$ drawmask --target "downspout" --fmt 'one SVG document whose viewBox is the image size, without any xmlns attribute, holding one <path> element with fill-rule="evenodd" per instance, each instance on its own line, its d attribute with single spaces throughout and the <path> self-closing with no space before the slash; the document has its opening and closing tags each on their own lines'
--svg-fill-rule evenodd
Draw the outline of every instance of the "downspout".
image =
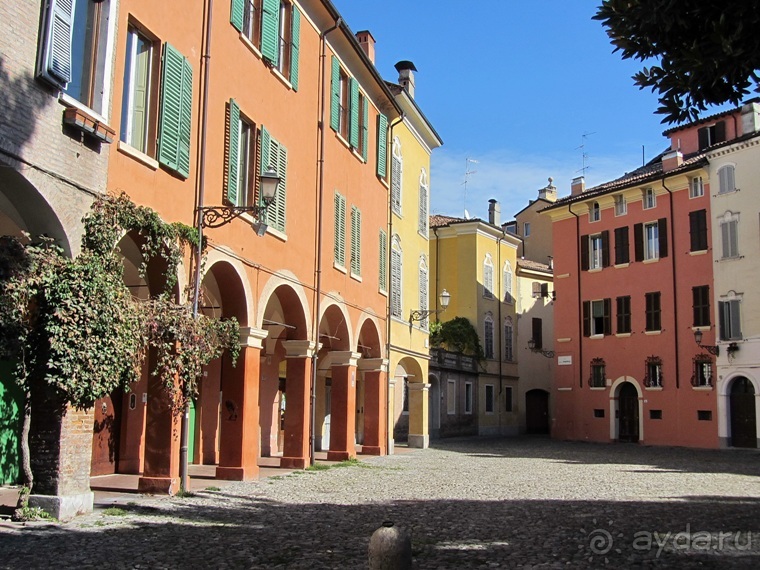
<svg viewBox="0 0 760 570">
<path fill-rule="evenodd" d="M 388 241 L 387 255 L 388 269 L 388 301 L 386 304 L 386 353 L 390 365 L 391 337 L 391 319 L 392 273 L 392 250 L 393 236 L 392 232 L 393 222 L 392 203 L 391 194 L 389 190 L 388 197 L 388 218 L 387 222 L 388 228 L 388 233 L 387 237 Z M 391 145 L 392 146 L 393 129 L 404 120 L 405 116 L 403 112 L 396 122 L 391 123 L 389 128 Z M 386 436 L 388 447 L 388 453 L 390 453 L 390 441 L 391 437 L 390 424 L 388 424 L 388 432 Z M 392 186 L 392 180 L 393 170 L 391 166 L 389 170 L 389 180 Z M 389 368 L 386 381 L 389 385 L 391 371 Z M 386 406 L 386 416 L 388 416 L 389 412 Z"/>
<path fill-rule="evenodd" d="M 334 25 L 320 34 L 320 59 L 319 63 L 320 77 L 320 115 L 318 124 L 319 136 L 318 166 L 317 232 L 315 282 L 315 311 L 312 324 L 312 337 L 315 341 L 314 355 L 312 359 L 312 365 L 310 385 L 310 394 L 311 398 L 310 415 L 309 458 L 312 466 L 315 462 L 315 452 L 314 445 L 316 429 L 316 386 L 318 363 L 319 341 L 319 325 L 321 305 L 322 251 L 323 208 L 324 174 L 325 110 L 326 36 L 340 26 L 343 18 L 338 17 Z"/>
<path fill-rule="evenodd" d="M 504 301 L 503 292 L 503 271 L 501 261 L 501 243 L 505 237 L 505 230 L 502 225 L 502 235 L 497 238 L 497 264 L 499 277 L 497 290 L 499 294 L 497 325 L 501 328 L 498 337 L 500 339 L 498 352 L 499 358 L 499 397 L 503 392 L 503 365 L 504 327 L 502 321 L 502 304 Z M 499 413 L 499 430 L 501 433 L 502 421 L 502 409 L 500 404 L 498 405 Z"/>
<path fill-rule="evenodd" d="M 203 93 L 200 124 L 200 140 L 198 172 L 198 192 L 196 212 L 196 226 L 198 237 L 195 260 L 192 305 L 192 315 L 194 319 L 198 318 L 203 241 L 203 216 L 201 210 L 204 204 L 205 194 L 206 137 L 207 133 L 209 80 L 211 52 L 211 41 L 213 0 L 207 0 L 206 12 L 205 44 L 201 58 L 204 70 L 203 75 Z M 183 493 L 188 490 L 188 456 L 190 400 L 187 386 L 186 385 L 185 404 L 181 421 L 180 444 L 180 463 L 179 467 L 180 483 L 180 489 Z"/>
<path fill-rule="evenodd" d="M 679 312 L 675 304 L 677 303 L 676 270 L 676 263 L 675 246 L 674 231 L 673 196 L 672 191 L 665 185 L 665 176 L 661 181 L 662 187 L 669 193 L 669 203 L 671 216 L 670 231 L 670 252 L 672 268 L 672 288 L 674 308 L 675 344 L 675 364 L 676 376 L 675 380 L 677 390 L 680 386 L 679 343 L 679 333 L 678 316 Z"/>
<path fill-rule="evenodd" d="M 581 292 L 581 272 L 580 261 L 581 257 L 580 248 L 580 232 L 579 217 L 571 208 L 572 204 L 568 204 L 568 212 L 572 214 L 576 219 L 577 255 L 578 262 L 577 277 L 578 301 L 579 299 L 578 308 L 579 337 L 579 364 L 578 362 L 580 372 L 579 379 L 579 387 L 583 387 L 583 321 L 582 308 L 583 304 Z"/>
</svg>

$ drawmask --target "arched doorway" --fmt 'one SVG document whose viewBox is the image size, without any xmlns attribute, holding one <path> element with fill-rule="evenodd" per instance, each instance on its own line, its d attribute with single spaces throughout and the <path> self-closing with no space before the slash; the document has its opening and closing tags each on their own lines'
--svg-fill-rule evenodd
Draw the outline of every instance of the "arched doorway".
<svg viewBox="0 0 760 570">
<path fill-rule="evenodd" d="M 730 389 L 730 425 L 731 447 L 757 448 L 756 412 L 755 403 L 755 390 L 750 380 L 744 376 L 733 379 Z"/>
<path fill-rule="evenodd" d="M 639 410 L 638 393 L 634 385 L 629 382 L 625 382 L 620 387 L 618 394 L 618 440 L 622 442 L 638 442 L 640 437 L 639 430 Z"/>
<path fill-rule="evenodd" d="M 527 434 L 549 434 L 549 392 L 539 389 L 534 389 L 525 393 L 526 429 Z"/>
</svg>

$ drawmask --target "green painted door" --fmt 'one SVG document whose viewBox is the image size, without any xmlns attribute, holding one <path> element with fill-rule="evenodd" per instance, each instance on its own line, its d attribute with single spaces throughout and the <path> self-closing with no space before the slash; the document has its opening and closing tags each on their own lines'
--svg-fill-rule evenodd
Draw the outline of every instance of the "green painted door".
<svg viewBox="0 0 760 570">
<path fill-rule="evenodd" d="M 188 441 L 188 463 L 190 464 L 194 463 L 196 431 L 196 401 L 191 399 L 190 403 L 189 412 Z"/>
<path fill-rule="evenodd" d="M 21 410 L 23 406 L 22 393 L 14 378 L 13 372 L 15 367 L 13 363 L 5 361 L 0 361 L 0 485 L 18 483 L 20 476 L 20 458 L 19 439 L 21 428 Z"/>
</svg>

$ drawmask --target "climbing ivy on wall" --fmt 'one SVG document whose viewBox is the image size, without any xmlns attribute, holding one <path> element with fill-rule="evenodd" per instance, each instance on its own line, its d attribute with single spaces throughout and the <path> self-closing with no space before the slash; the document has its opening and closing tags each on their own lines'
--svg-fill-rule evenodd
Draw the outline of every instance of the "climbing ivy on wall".
<svg viewBox="0 0 760 570">
<path fill-rule="evenodd" d="M 473 356 L 480 360 L 484 359 L 484 354 L 477 331 L 467 318 L 463 317 L 455 317 L 454 319 L 441 323 L 439 322 L 431 323 L 430 332 L 430 342 L 435 347 L 440 347 L 453 352 L 457 352 Z"/>
<path fill-rule="evenodd" d="M 161 378 L 177 412 L 184 407 L 186 397 L 195 394 L 203 367 L 229 349 L 234 363 L 239 351 L 238 322 L 234 319 L 218 319 L 201 315 L 194 318 L 188 306 L 179 304 L 171 295 L 186 246 L 200 247 L 195 229 L 182 224 L 167 224 L 151 209 L 134 205 L 125 194 L 98 198 L 84 220 L 85 232 L 81 254 L 71 259 L 50 238 L 22 239 L 7 236 L 0 238 L 0 358 L 16 361 L 16 378 L 25 395 L 21 445 L 24 486 L 17 513 L 26 505 L 33 483 L 29 457 L 28 437 L 32 411 L 31 389 L 35 385 L 43 387 L 61 403 L 84 409 L 119 388 L 127 390 L 138 379 L 147 349 L 155 348 L 157 366 L 150 372 Z M 116 245 L 125 232 L 136 232 L 143 257 L 140 273 L 144 276 L 150 259 L 163 258 L 165 269 L 165 290 L 145 302 L 134 297 L 123 281 L 123 262 Z"/>
</svg>

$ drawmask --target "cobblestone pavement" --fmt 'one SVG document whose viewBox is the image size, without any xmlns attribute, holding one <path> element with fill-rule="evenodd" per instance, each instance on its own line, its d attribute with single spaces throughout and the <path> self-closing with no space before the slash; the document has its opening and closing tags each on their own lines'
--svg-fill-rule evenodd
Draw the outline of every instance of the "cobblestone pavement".
<svg viewBox="0 0 760 570">
<path fill-rule="evenodd" d="M 562 442 L 527 437 L 512 439 L 438 441 L 431 449 L 371 459 L 346 467 L 315 471 L 297 471 L 285 476 L 231 485 L 222 491 L 211 488 L 185 498 L 135 496 L 109 511 L 101 509 L 66 524 L 3 525 L 0 529 L 0 568 L 310 568 L 366 568 L 370 534 L 387 519 L 411 530 L 415 568 L 594 568 L 598 567 L 657 568 L 760 568 L 760 453 L 753 451 L 713 451 Z"/>
</svg>

